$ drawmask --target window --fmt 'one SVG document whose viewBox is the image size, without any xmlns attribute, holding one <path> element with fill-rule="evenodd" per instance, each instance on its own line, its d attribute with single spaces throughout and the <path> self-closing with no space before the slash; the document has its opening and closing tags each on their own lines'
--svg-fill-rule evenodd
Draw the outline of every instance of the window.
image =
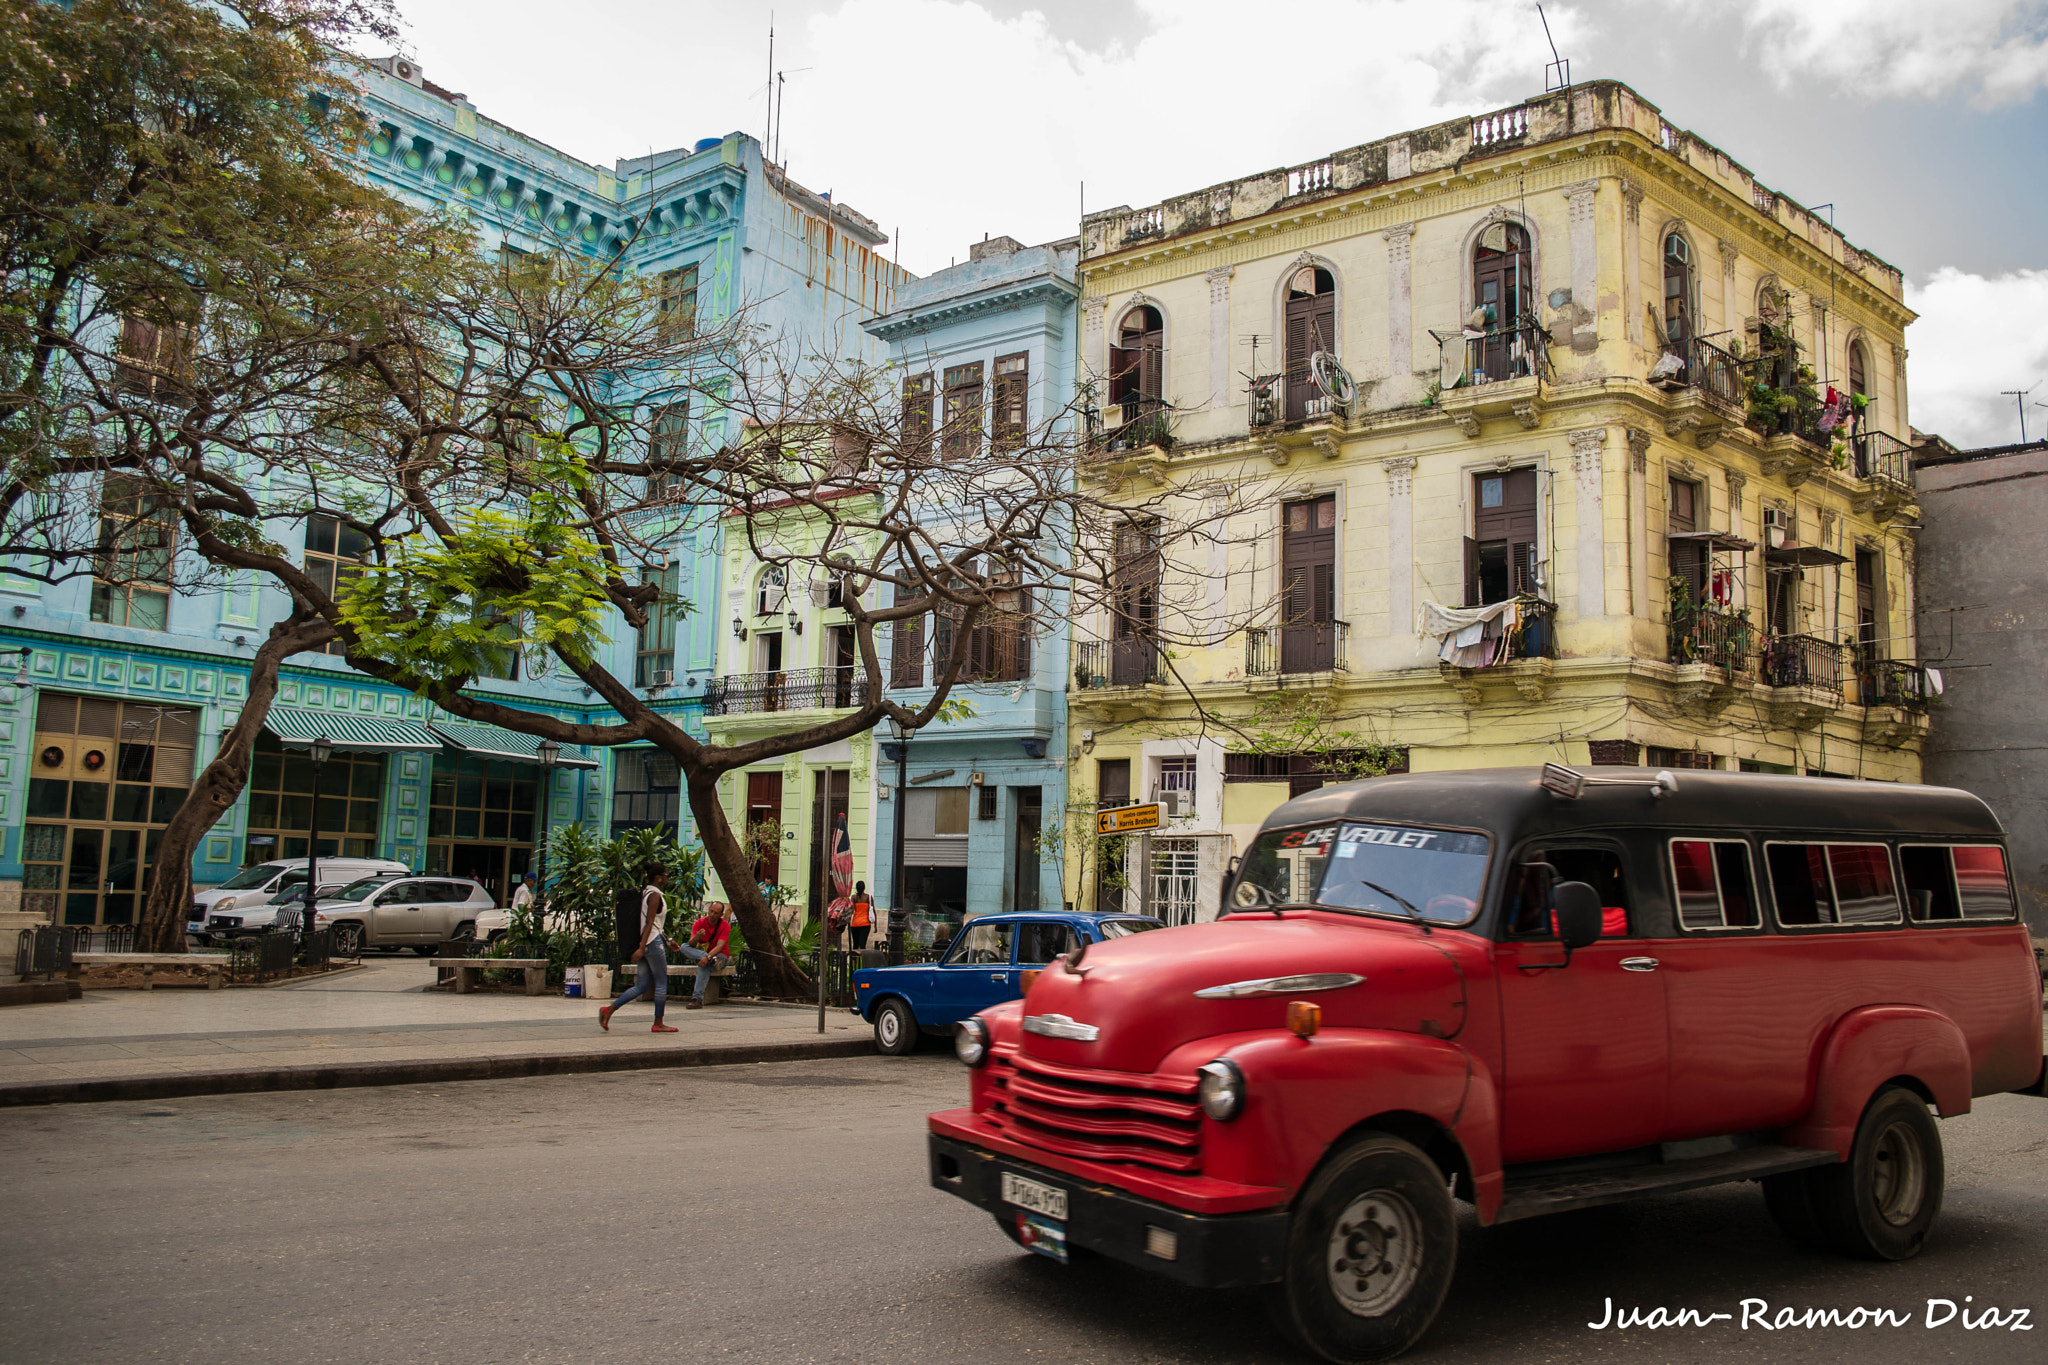
<svg viewBox="0 0 2048 1365">
<path fill-rule="evenodd" d="M 248 789 L 248 832 L 244 855 L 247 862 L 308 856 L 312 811 L 313 765 L 306 749 L 286 749 L 268 733 L 259 735 L 253 748 Z M 383 755 L 352 753 L 337 749 L 322 768 L 320 779 L 320 856 L 368 857 L 376 855 L 385 764 Z"/>
<path fill-rule="evenodd" d="M 1074 932 L 1069 925 L 1055 923 L 1038 923 L 1023 925 L 1018 950 L 1019 965 L 1043 965 L 1051 963 L 1078 946 Z"/>
<path fill-rule="evenodd" d="M 991 821 L 998 818 L 998 789 L 992 784 L 985 783 L 977 788 L 976 816 L 978 820 Z"/>
<path fill-rule="evenodd" d="M 1881 844 L 1810 844 L 1774 843 L 1766 845 L 1766 857 L 1779 924 L 1792 927 L 1845 924 L 1862 925 L 1899 922 L 1899 905 L 1888 848 Z"/>
<path fill-rule="evenodd" d="M 1169 793 L 1178 793 L 1180 806 L 1183 811 L 1191 808 L 1196 798 L 1198 789 L 1198 762 L 1194 756 L 1164 757 L 1160 762 L 1158 789 L 1163 799 Z"/>
<path fill-rule="evenodd" d="M 957 940 L 946 965 L 959 966 L 1009 966 L 1011 961 L 1011 943 L 1014 925 L 1010 923 L 969 925 Z"/>
<path fill-rule="evenodd" d="M 305 566 L 308 575 L 331 599 L 359 577 L 372 541 L 368 535 L 329 516 L 315 515 L 307 518 Z M 338 638 L 322 647 L 322 652 L 338 656 L 346 653 L 346 644 Z"/>
<path fill-rule="evenodd" d="M 1996 846 L 1907 846 L 1900 847 L 1900 860 L 1909 911 L 1915 922 L 1966 919 L 2011 919 L 2014 908 L 2003 849 Z"/>
<path fill-rule="evenodd" d="M 167 630 L 176 525 L 173 514 L 160 499 L 125 480 L 110 477 L 103 486 L 90 614 L 93 621 L 151 630 Z"/>
<path fill-rule="evenodd" d="M 657 748 L 616 750 L 615 791 L 611 828 L 614 837 L 625 831 L 639 828 L 676 829 L 681 815 L 680 771 L 675 758 Z"/>
<path fill-rule="evenodd" d="M 1224 778 L 1225 783 L 1248 782 L 1287 782 L 1290 797 L 1305 794 L 1331 782 L 1350 780 L 1348 774 L 1358 771 L 1367 754 L 1365 750 L 1327 750 L 1319 752 L 1287 754 L 1240 753 L 1225 755 Z M 1408 772 L 1407 749 L 1383 751 L 1387 774 Z"/>
<path fill-rule="evenodd" d="M 697 307 L 698 281 L 698 267 L 694 265 L 663 273 L 659 278 L 659 291 L 657 297 L 657 312 L 660 331 L 663 338 L 670 341 L 694 335 Z"/>
<path fill-rule="evenodd" d="M 756 597 L 756 615 L 768 615 L 784 611 L 787 604 L 787 574 L 783 566 L 769 566 L 763 570 L 758 581 Z"/>
<path fill-rule="evenodd" d="M 930 372 L 922 375 L 906 377 L 903 384 L 902 419 L 902 445 L 906 453 L 929 456 L 934 414 L 934 380 Z"/>
<path fill-rule="evenodd" d="M 1566 882 L 1582 882 L 1591 886 L 1599 896 L 1603 909 L 1602 937 L 1629 935 L 1632 905 L 1621 857 L 1609 848 L 1550 848 L 1528 854 L 1510 876 L 1507 918 L 1509 933 L 1548 935 L 1556 933 L 1550 897 L 1556 885 Z"/>
<path fill-rule="evenodd" d="M 1480 606 L 1535 592 L 1538 525 L 1537 475 L 1534 469 L 1474 475 L 1474 534 L 1465 540 L 1466 580 L 1466 606 Z"/>
<path fill-rule="evenodd" d="M 924 685 L 924 640 L 925 616 L 921 613 L 893 622 L 891 633 L 891 688 L 914 689 Z M 894 602 L 898 605 L 914 600 L 920 595 L 914 590 L 900 585 L 895 588 Z"/>
<path fill-rule="evenodd" d="M 1311 361 L 1316 352 L 1337 352 L 1334 317 L 1335 294 L 1333 276 L 1328 270 L 1314 266 L 1301 266 L 1289 281 L 1285 306 L 1286 420 L 1295 421 L 1329 412 L 1331 402 L 1318 388 L 1311 371 Z"/>
<path fill-rule="evenodd" d="M 980 361 L 947 368 L 944 372 L 944 424 L 941 437 L 942 454 L 947 461 L 969 460 L 981 452 L 984 366 Z"/>
<path fill-rule="evenodd" d="M 1160 549 L 1154 522 L 1127 522 L 1116 531 L 1111 578 L 1111 684 L 1117 686 L 1142 684 L 1156 679 L 1157 649 L 1156 634 L 1160 572 Z"/>
<path fill-rule="evenodd" d="M 647 495 L 650 501 L 672 497 L 682 481 L 672 465 L 685 457 L 689 406 L 687 400 L 657 406 L 653 412 L 648 442 L 647 463 L 655 469 L 647 478 Z"/>
<path fill-rule="evenodd" d="M 1862 396 L 1866 401 L 1865 408 L 1854 418 L 1859 426 L 1867 429 L 1874 426 L 1876 416 L 1874 398 L 1869 386 L 1869 364 L 1867 351 L 1862 341 L 1852 341 L 1848 350 L 1848 387 L 1851 395 Z"/>
<path fill-rule="evenodd" d="M 1523 377 L 1530 373 L 1530 355 L 1518 329 L 1534 315 L 1534 282 L 1528 233 L 1518 224 L 1497 221 L 1482 232 L 1473 256 L 1473 314 L 1466 319 L 1468 328 L 1484 332 L 1486 337 L 1471 344 L 1470 359 L 1474 382 Z"/>
<path fill-rule="evenodd" d="M 635 665 L 635 686 L 644 688 L 656 685 L 656 673 L 666 674 L 672 680 L 675 663 L 675 641 L 677 621 L 682 609 L 677 597 L 679 589 L 679 565 L 669 565 L 660 569 L 648 571 L 643 581 L 658 586 L 661 598 L 646 607 L 646 622 L 638 629 Z"/>
<path fill-rule="evenodd" d="M 193 329 L 187 324 L 155 321 L 132 315 L 123 318 L 114 378 L 115 387 L 126 393 L 142 398 L 177 398 L 191 378 L 194 343 Z"/>
<path fill-rule="evenodd" d="M 506 242 L 499 245 L 499 265 L 502 284 L 508 291 L 517 292 L 536 290 L 546 287 L 551 271 L 551 258 L 544 254 L 528 252 Z"/>
<path fill-rule="evenodd" d="M 904 812 L 906 838 L 965 837 L 968 832 L 969 804 L 967 787 L 913 788 L 907 792 Z"/>
<path fill-rule="evenodd" d="M 1098 759 L 1098 806 L 1105 809 L 1121 807 L 1130 804 L 1130 761 L 1126 759 Z"/>
<path fill-rule="evenodd" d="M 476 678 L 503 681 L 513 681 L 519 679 L 521 656 L 520 638 L 522 634 L 519 615 L 509 615 L 491 606 L 476 606 L 472 608 L 472 619 L 487 624 L 490 643 L 485 643 Z"/>
<path fill-rule="evenodd" d="M 1644 750 L 1643 765 L 1658 769 L 1712 771 L 1716 768 L 1714 754 L 1693 750 L 1683 750 L 1667 747 L 1649 746 Z"/>
<path fill-rule="evenodd" d="M 1665 347 L 1680 355 L 1694 333 L 1694 265 L 1691 247 L 1683 236 L 1673 232 L 1665 238 L 1663 262 L 1663 298 L 1662 323 Z"/>
<path fill-rule="evenodd" d="M 1705 548 L 1696 541 L 1675 539 L 1680 535 L 1704 529 L 1702 486 L 1686 479 L 1672 478 L 1668 482 L 1667 500 L 1668 520 L 1668 571 L 1671 577 L 1685 579 L 1690 602 L 1701 603 L 1705 598 L 1707 559 Z"/>
<path fill-rule="evenodd" d="M 987 682 L 1020 681 L 1028 677 L 1030 666 L 1030 591 L 1020 585 L 1020 574 L 1013 570 L 997 570 L 989 575 L 991 605 L 981 615 L 971 636 L 962 680 Z M 948 655 L 952 646 L 951 620 L 942 615 L 940 638 L 935 644 L 935 654 L 941 659 Z"/>
<path fill-rule="evenodd" d="M 1116 425 L 1130 425 L 1163 410 L 1163 320 L 1158 310 L 1148 305 L 1135 308 L 1124 315 L 1109 357 L 1109 402 L 1115 410 L 1109 420 Z M 1123 448 L 1132 448 L 1147 443 L 1149 436 L 1135 431 Z"/>
<path fill-rule="evenodd" d="M 1335 662 L 1334 600 L 1335 564 L 1335 496 L 1327 496 L 1313 500 L 1286 504 L 1283 508 L 1280 672 L 1300 673 L 1330 670 Z"/>
<path fill-rule="evenodd" d="M 1754 891 L 1747 843 L 1733 840 L 1674 840 L 1670 846 L 1680 924 L 1686 930 L 1761 927 L 1761 917 Z"/>
<path fill-rule="evenodd" d="M 1019 353 L 995 359 L 994 410 L 992 441 L 994 449 L 1001 451 L 1021 449 L 1027 442 L 1028 422 L 1029 354 Z"/>
</svg>

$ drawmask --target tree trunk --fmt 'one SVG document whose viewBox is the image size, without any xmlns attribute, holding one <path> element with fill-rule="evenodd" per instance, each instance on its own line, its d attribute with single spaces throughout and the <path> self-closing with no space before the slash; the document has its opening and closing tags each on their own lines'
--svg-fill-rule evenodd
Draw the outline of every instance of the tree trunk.
<svg viewBox="0 0 2048 1365">
<path fill-rule="evenodd" d="M 251 663 L 247 700 L 236 722 L 222 739 L 218 755 L 196 778 L 186 798 L 165 829 L 153 862 L 138 934 L 138 951 L 174 953 L 186 951 L 185 924 L 192 898 L 192 861 L 200 840 L 241 796 L 248 779 L 252 746 L 277 694 L 281 663 L 291 655 L 334 639 L 334 628 L 316 615 L 297 615 L 274 626 Z"/>
<path fill-rule="evenodd" d="M 733 835 L 718 797 L 716 775 L 704 778 L 691 777 L 688 784 L 690 805 L 697 822 L 700 841 L 727 893 L 759 973 L 764 995 L 801 998 L 812 994 L 810 975 L 782 951 L 781 930 L 765 900 L 738 840 Z"/>
</svg>

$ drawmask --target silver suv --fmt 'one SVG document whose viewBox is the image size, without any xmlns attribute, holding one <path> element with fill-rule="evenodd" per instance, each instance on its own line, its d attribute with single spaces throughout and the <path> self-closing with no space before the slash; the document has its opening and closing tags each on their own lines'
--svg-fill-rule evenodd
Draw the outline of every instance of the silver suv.
<svg viewBox="0 0 2048 1365">
<path fill-rule="evenodd" d="M 351 956 L 364 947 L 410 947 L 423 956 L 431 956 L 441 942 L 473 936 L 477 915 L 494 907 L 492 894 L 474 880 L 437 876 L 410 876 L 394 879 L 364 878 L 316 906 L 316 928 L 334 928 L 336 953 Z"/>
</svg>

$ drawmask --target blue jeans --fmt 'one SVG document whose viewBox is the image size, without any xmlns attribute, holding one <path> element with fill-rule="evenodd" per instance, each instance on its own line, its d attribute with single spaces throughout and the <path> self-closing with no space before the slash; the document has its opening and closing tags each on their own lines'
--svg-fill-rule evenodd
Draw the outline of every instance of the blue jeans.
<svg viewBox="0 0 2048 1365">
<path fill-rule="evenodd" d="M 709 955 L 703 950 L 687 944 L 678 946 L 678 953 L 682 959 L 698 965 L 693 998 L 702 1002 L 709 983 L 718 968 L 730 960 L 726 955 Z"/>
<path fill-rule="evenodd" d="M 663 941 L 658 935 L 647 944 L 638 967 L 635 984 L 617 997 L 610 1008 L 615 1012 L 634 999 L 651 994 L 654 1002 L 655 1017 L 658 1022 L 664 1014 L 667 994 L 667 966 Z"/>
</svg>

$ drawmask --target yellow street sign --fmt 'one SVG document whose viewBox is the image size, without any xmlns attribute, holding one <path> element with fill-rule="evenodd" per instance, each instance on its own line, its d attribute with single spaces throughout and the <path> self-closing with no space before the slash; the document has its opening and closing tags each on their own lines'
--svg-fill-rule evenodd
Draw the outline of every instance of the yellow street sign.
<svg viewBox="0 0 2048 1365">
<path fill-rule="evenodd" d="M 1098 835 L 1103 836 L 1119 835 L 1153 829 L 1161 827 L 1161 806 L 1157 803 L 1148 803 L 1098 812 Z"/>
</svg>

